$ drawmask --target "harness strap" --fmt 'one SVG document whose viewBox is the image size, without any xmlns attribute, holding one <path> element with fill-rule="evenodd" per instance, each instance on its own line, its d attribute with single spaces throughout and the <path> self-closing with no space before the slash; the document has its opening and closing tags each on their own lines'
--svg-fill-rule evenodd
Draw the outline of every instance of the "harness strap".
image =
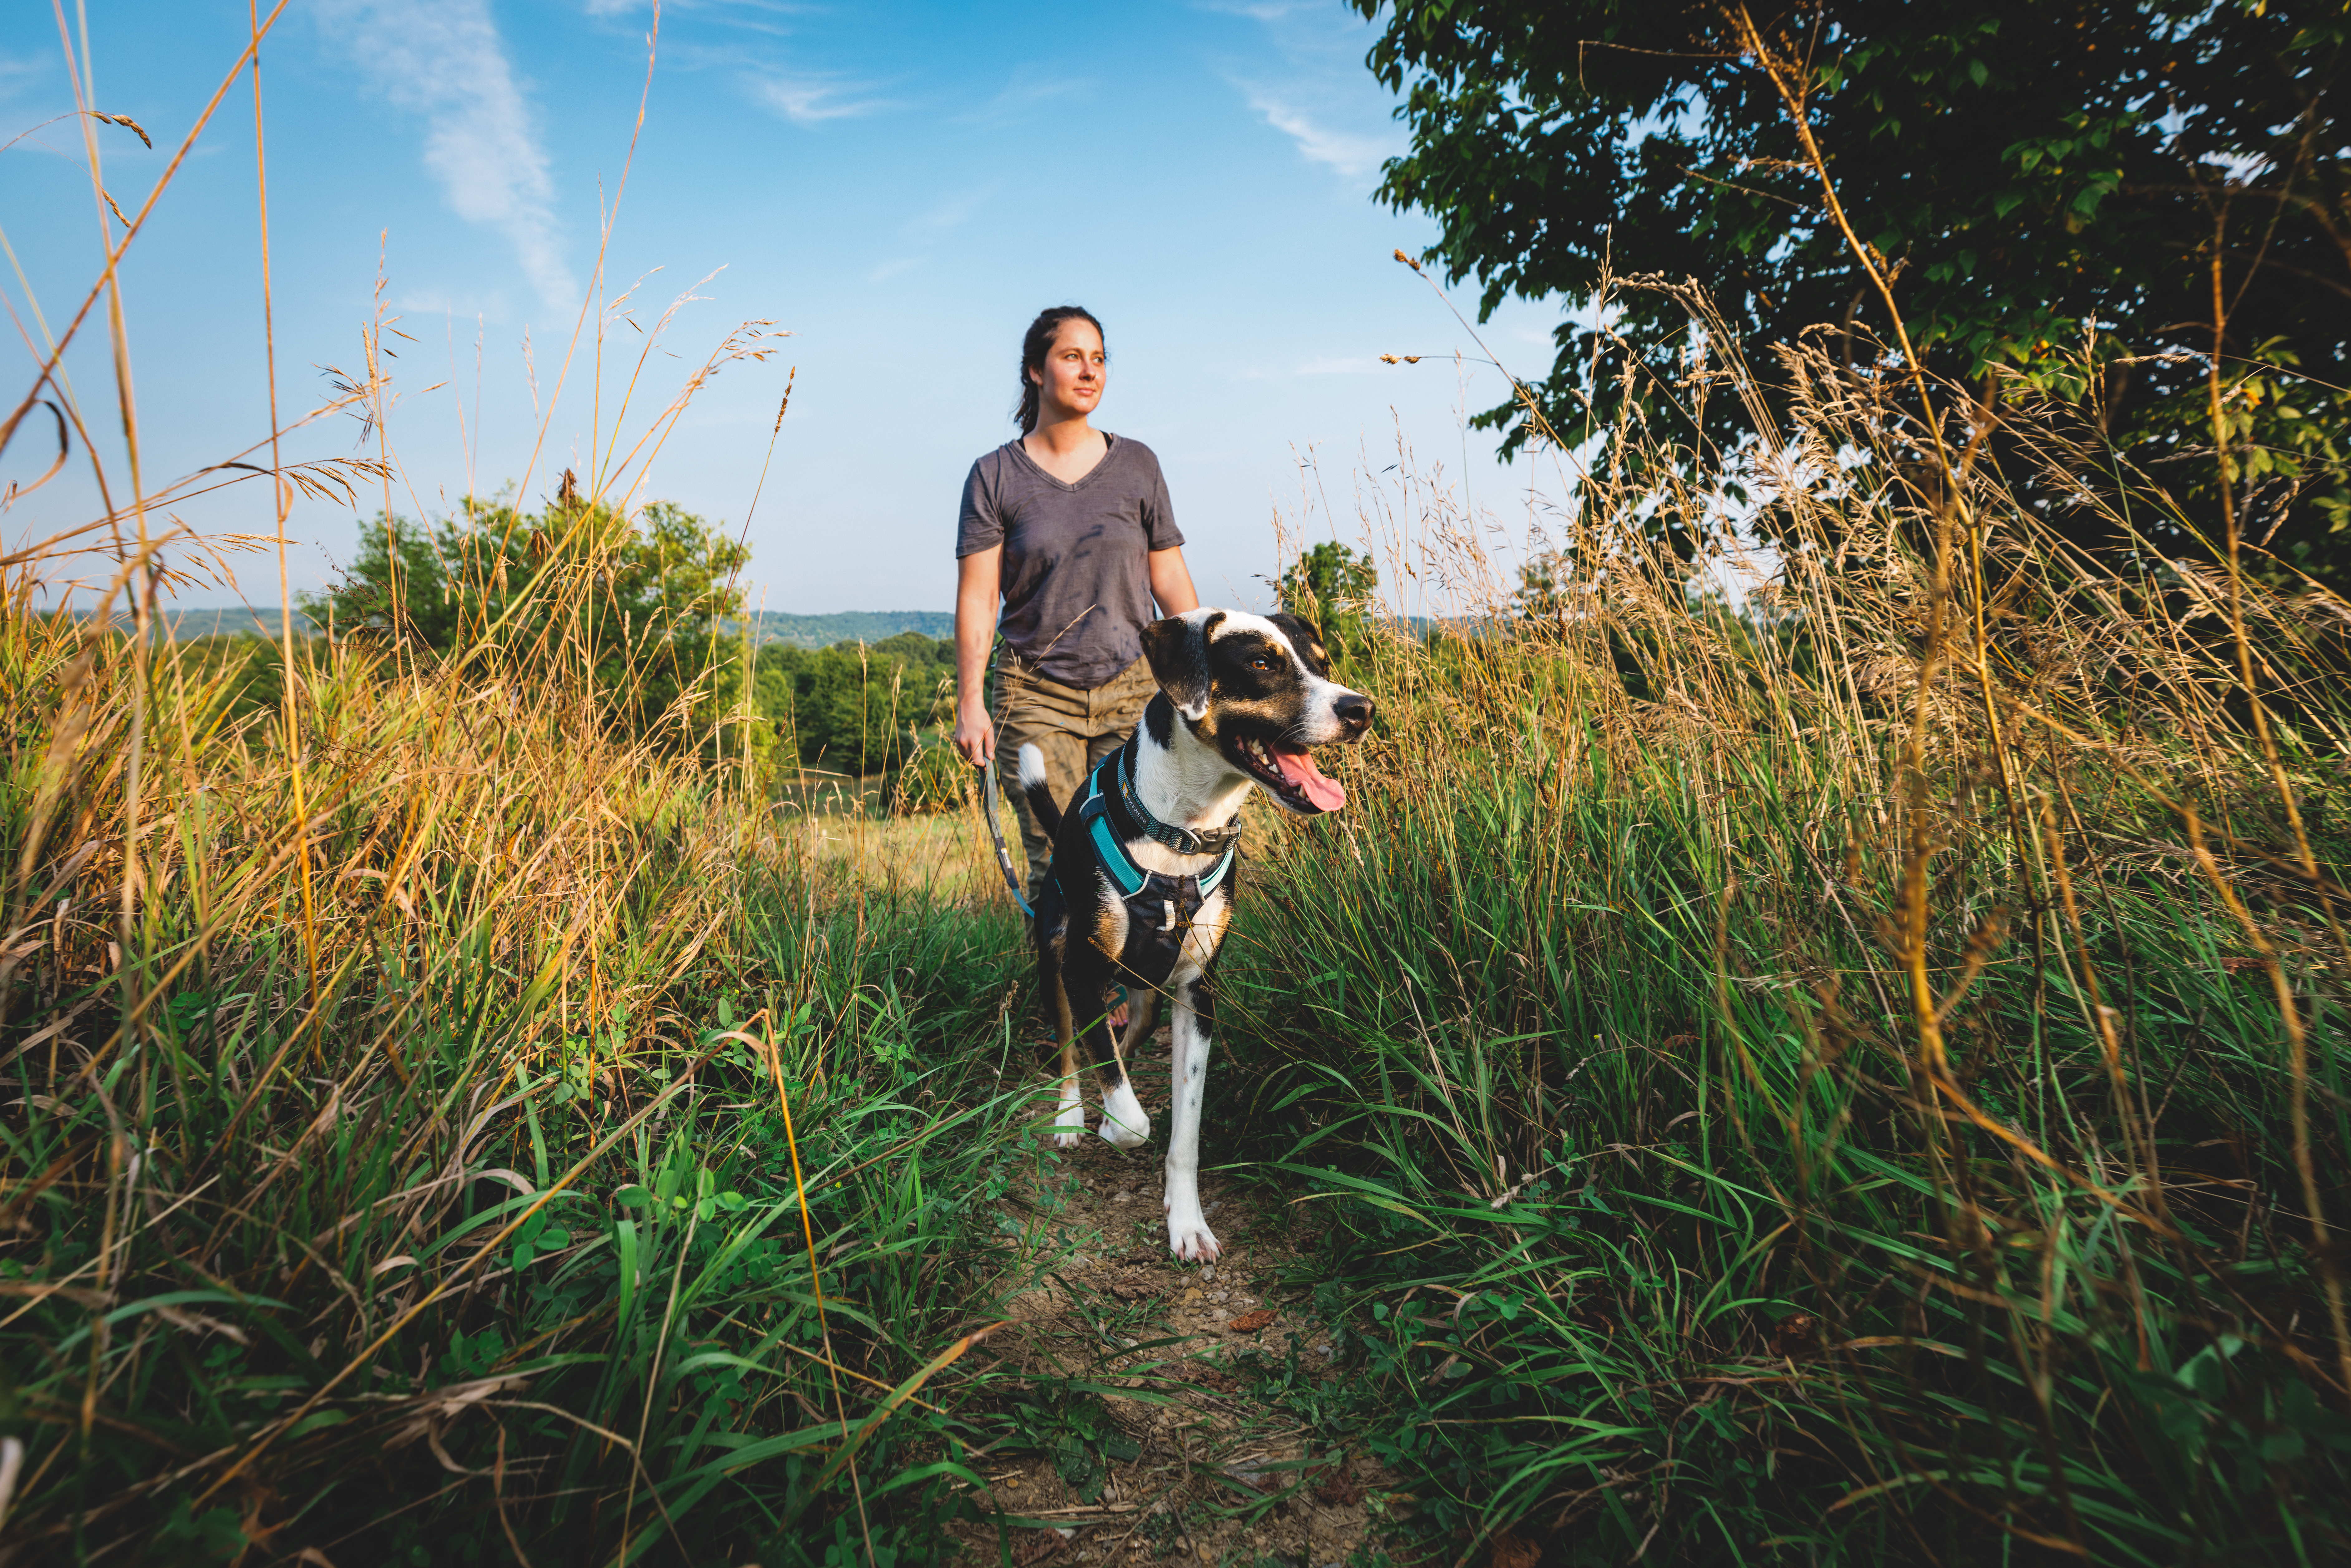
<svg viewBox="0 0 2351 1568">
<path fill-rule="evenodd" d="M 1155 878 L 1172 883 L 1181 879 L 1146 872 L 1134 862 L 1108 819 L 1109 801 L 1102 787 L 1102 772 L 1118 767 L 1119 756 L 1115 752 L 1089 776 L 1088 789 L 1079 810 L 1102 864 L 1125 898 L 1134 898 Z M 1238 857 L 1238 826 L 1217 863 L 1196 879 L 1200 896 L 1205 899 L 1223 882 Z M 1137 825 L 1150 826 L 1147 817 Z M 1197 849 L 1185 852 L 1207 852 Z"/>
<path fill-rule="evenodd" d="M 1144 835 L 1177 852 L 1187 854 L 1207 854 L 1237 845 L 1241 831 L 1238 816 L 1224 827 L 1197 830 L 1178 827 L 1158 821 L 1142 802 L 1135 780 L 1135 741 L 1132 737 L 1116 756 L 1123 758 L 1113 770 L 1120 800 L 1131 821 Z"/>
</svg>

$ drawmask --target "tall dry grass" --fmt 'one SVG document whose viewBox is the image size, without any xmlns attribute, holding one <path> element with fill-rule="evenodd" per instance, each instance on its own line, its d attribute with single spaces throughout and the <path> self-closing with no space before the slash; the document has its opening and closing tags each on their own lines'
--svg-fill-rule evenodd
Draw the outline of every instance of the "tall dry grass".
<svg viewBox="0 0 2351 1568">
<path fill-rule="evenodd" d="M 8 1376 L 0 1496 L 11 1552 L 25 1561 L 299 1552 L 434 1556 L 501 1534 L 518 1551 L 758 1550 L 781 1562 L 838 1529 L 893 1550 L 935 1543 L 956 1435 L 914 1391 L 984 1312 L 998 1273 L 991 1228 L 948 1252 L 1019 1154 L 999 1135 L 1023 1098 L 1002 1084 L 1004 922 L 936 930 L 926 907 L 884 880 L 842 900 L 805 824 L 775 821 L 733 768 L 619 723 L 626 697 L 482 658 L 423 664 L 355 643 L 296 644 L 291 746 L 274 710 L 227 722 L 229 676 L 189 682 L 179 652 L 61 616 L 18 613 L 0 622 L 8 737 L 9 936 L 0 971 L 8 1089 L 0 1318 Z M 859 1476 L 902 1484 L 887 1502 L 859 1509 Z"/>
<path fill-rule="evenodd" d="M 226 577 L 238 549 L 277 548 L 301 499 L 423 515 L 396 439 L 395 319 L 379 311 L 358 364 L 320 408 L 280 417 L 247 449 L 175 481 L 142 472 L 126 351 L 113 357 L 127 451 L 109 455 L 57 364 L 85 326 L 123 333 L 111 272 L 180 164 L 123 230 L 109 230 L 106 267 L 5 428 L 21 436 L 54 404 L 66 457 L 96 472 L 105 514 L 48 527 L 0 561 L 0 685 L 7 772 L 0 800 L 0 1559 L 467 1561 L 486 1551 L 632 1561 L 652 1550 L 794 1563 L 835 1551 L 934 1552 L 967 1437 L 939 1390 L 986 1390 L 992 1373 L 956 1362 L 1009 1266 L 989 1223 L 955 1248 L 1014 1168 L 1022 1092 L 1004 1082 L 1006 920 L 938 928 L 910 889 L 886 879 L 838 897 L 819 829 L 772 814 L 742 681 L 653 639 L 615 675 L 590 628 L 652 461 L 713 372 L 773 351 L 766 323 L 745 323 L 664 397 L 649 376 L 683 298 L 621 351 L 637 306 L 597 285 L 545 383 L 542 447 L 567 382 L 589 382 L 591 464 L 561 482 L 571 536 L 500 580 L 455 647 L 436 654 L 397 632 L 280 641 L 271 706 L 239 702 L 249 663 L 153 634 L 171 554 Z M 265 521 L 238 538 L 193 538 L 164 508 L 239 483 Z M 366 417 L 365 456 L 297 464 L 291 434 L 345 412 Z M 638 699 L 654 677 L 685 689 L 647 734 Z M 20 517 L 51 503 L 38 475 L 10 496 Z"/>
<path fill-rule="evenodd" d="M 1696 288 L 1648 278 L 1688 307 L 1688 353 L 1657 404 L 1741 398 L 1755 439 L 1733 455 L 1677 439 L 1677 422 L 1600 429 L 1552 414 L 1584 470 L 1534 572 L 1510 581 L 1450 492 L 1410 477 L 1359 485 L 1356 522 L 1391 584 L 1445 584 L 1461 613 L 1426 632 L 1390 619 L 1348 653 L 1345 673 L 1383 704 L 1339 820 L 1272 836 L 1234 952 L 1252 1035 L 1228 1083 L 1262 1155 L 1341 1220 L 1321 1303 L 1349 1324 L 1366 1393 L 1343 1418 L 1301 1381 L 1289 1394 L 1405 1469 L 1448 1560 L 1503 1535 L 1555 1561 L 1975 1561 L 2011 1552 L 2154 1563 L 2217 1555 L 2314 1562 L 2350 1547 L 2351 1424 L 2338 1234 L 2351 1199 L 2342 916 L 2351 609 L 2319 590 L 2278 593 L 2221 561 L 2166 559 L 2145 528 L 2167 505 L 2159 485 L 2076 438 L 2074 412 L 1913 377 L 1897 348 L 1797 344 L 1756 366 Z M 2087 557 L 2042 508 L 2051 496 L 2138 533 L 2136 556 Z"/>
</svg>

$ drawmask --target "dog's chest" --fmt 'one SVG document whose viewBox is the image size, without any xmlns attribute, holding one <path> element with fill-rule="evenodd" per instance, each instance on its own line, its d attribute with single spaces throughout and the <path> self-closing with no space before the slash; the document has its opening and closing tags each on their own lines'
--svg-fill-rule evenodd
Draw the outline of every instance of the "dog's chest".
<svg viewBox="0 0 2351 1568">
<path fill-rule="evenodd" d="M 1202 875 L 1147 872 L 1140 886 L 1127 892 L 1105 876 L 1101 884 L 1095 934 L 1097 946 L 1116 956 L 1122 967 L 1146 985 L 1162 988 L 1186 960 L 1195 967 L 1204 967 L 1216 951 L 1230 911 L 1237 859 L 1213 869 L 1222 872 L 1205 886 Z"/>
<path fill-rule="evenodd" d="M 1238 870 L 1237 816 L 1247 784 L 1224 789 L 1221 801 L 1200 794 L 1185 764 L 1199 761 L 1149 744 L 1140 730 L 1125 747 L 1098 766 L 1073 811 L 1074 838 L 1089 853 L 1092 872 L 1087 936 L 1097 951 L 1113 959 L 1129 977 L 1153 988 L 1164 988 L 1185 970 L 1204 968 L 1216 951 L 1230 910 Z"/>
</svg>

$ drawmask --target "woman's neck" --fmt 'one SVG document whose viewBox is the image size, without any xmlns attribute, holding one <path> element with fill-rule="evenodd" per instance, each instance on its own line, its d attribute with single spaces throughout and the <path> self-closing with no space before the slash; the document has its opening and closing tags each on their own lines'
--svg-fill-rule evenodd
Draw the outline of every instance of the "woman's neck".
<svg viewBox="0 0 2351 1568">
<path fill-rule="evenodd" d="M 1087 452 L 1099 444 L 1106 444 L 1106 438 L 1092 427 L 1087 415 L 1081 413 L 1064 415 L 1056 418 L 1049 413 L 1040 416 L 1037 428 L 1024 435 L 1024 444 L 1033 455 L 1065 458 Z"/>
</svg>

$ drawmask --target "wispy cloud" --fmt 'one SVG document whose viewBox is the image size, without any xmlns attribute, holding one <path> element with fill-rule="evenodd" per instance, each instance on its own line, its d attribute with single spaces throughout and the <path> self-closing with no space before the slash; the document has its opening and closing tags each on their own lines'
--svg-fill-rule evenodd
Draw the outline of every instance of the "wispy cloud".
<svg viewBox="0 0 2351 1568">
<path fill-rule="evenodd" d="M 933 236 L 946 233 L 963 225 L 1000 190 L 1000 183 L 992 182 L 956 193 L 909 221 L 903 231 L 911 236 Z"/>
<path fill-rule="evenodd" d="M 403 316 L 423 317 L 439 314 L 465 320 L 485 316 L 495 317 L 504 316 L 506 301 L 496 294 L 455 296 L 439 290 L 425 289 L 403 291 L 393 298 L 392 304 Z"/>
<path fill-rule="evenodd" d="M 553 212 L 549 162 L 486 0 L 327 0 L 318 10 L 321 26 L 386 99 L 426 120 L 424 162 L 457 215 L 501 233 L 533 288 L 549 308 L 561 309 L 576 302 L 579 287 L 565 259 Z"/>
<path fill-rule="evenodd" d="M 870 85 L 831 78 L 809 76 L 763 76 L 751 79 L 753 96 L 794 124 L 805 128 L 841 119 L 862 117 L 897 107 L 888 99 L 872 96 Z"/>
<path fill-rule="evenodd" d="M 884 259 L 865 275 L 868 284 L 883 284 L 913 271 L 924 264 L 942 236 L 966 224 L 1000 192 L 1000 183 L 991 182 L 957 190 L 905 221 L 898 230 L 906 252 Z"/>
<path fill-rule="evenodd" d="M 1377 27 L 1345 6 L 1333 6 L 1322 0 L 1197 0 L 1196 8 L 1213 14 L 1238 16 L 1258 23 L 1265 31 L 1266 40 L 1294 71 L 1311 73 L 1327 83 L 1334 76 L 1360 83 L 1369 79 L 1363 60 Z"/>
<path fill-rule="evenodd" d="M 1327 6 L 1308 4 L 1308 0 L 1202 0 L 1197 8 L 1213 13 L 1242 16 L 1270 25 L 1285 21 L 1301 13 L 1328 10 Z"/>
<path fill-rule="evenodd" d="M 773 18 L 819 7 L 799 4 L 794 0 L 666 0 L 662 9 L 670 16 L 684 11 L 701 13 L 704 18 L 737 26 L 748 25 L 768 31 Z M 580 0 L 582 11 L 590 17 L 604 18 L 637 14 L 650 16 L 654 8 L 654 0 Z"/>
<path fill-rule="evenodd" d="M 51 58 L 46 56 L 22 57 L 0 49 L 0 101 L 11 100 L 23 89 L 50 74 L 56 68 Z"/>
<path fill-rule="evenodd" d="M 1032 120 L 1046 106 L 1058 101 L 1093 97 L 1097 85 L 1090 78 L 1044 78 L 1023 67 L 996 95 L 963 118 L 968 123 L 988 127 L 1007 127 Z"/>
<path fill-rule="evenodd" d="M 1304 157 L 1330 167 L 1347 179 L 1361 179 L 1377 172 L 1385 158 L 1404 151 L 1404 140 L 1396 134 L 1377 135 L 1336 129 L 1318 120 L 1310 112 L 1284 98 L 1262 89 L 1241 85 L 1251 108 L 1276 130 L 1291 138 Z"/>
<path fill-rule="evenodd" d="M 1288 368 L 1260 367 L 1246 368 L 1235 373 L 1234 379 L 1251 382 L 1272 382 L 1304 377 L 1372 374 L 1383 370 L 1383 363 L 1372 355 L 1354 356 L 1320 356 Z"/>
<path fill-rule="evenodd" d="M 1248 19 L 1260 42 L 1252 62 L 1228 69 L 1227 79 L 1267 124 L 1291 140 L 1301 155 L 1353 183 L 1375 175 L 1385 159 L 1404 152 L 1408 142 L 1387 114 L 1395 100 L 1365 70 L 1362 60 L 1374 30 L 1345 8 L 1293 0 L 1193 0 L 1199 10 Z M 1270 51 L 1282 68 L 1278 77 L 1268 72 L 1263 57 Z"/>
</svg>

